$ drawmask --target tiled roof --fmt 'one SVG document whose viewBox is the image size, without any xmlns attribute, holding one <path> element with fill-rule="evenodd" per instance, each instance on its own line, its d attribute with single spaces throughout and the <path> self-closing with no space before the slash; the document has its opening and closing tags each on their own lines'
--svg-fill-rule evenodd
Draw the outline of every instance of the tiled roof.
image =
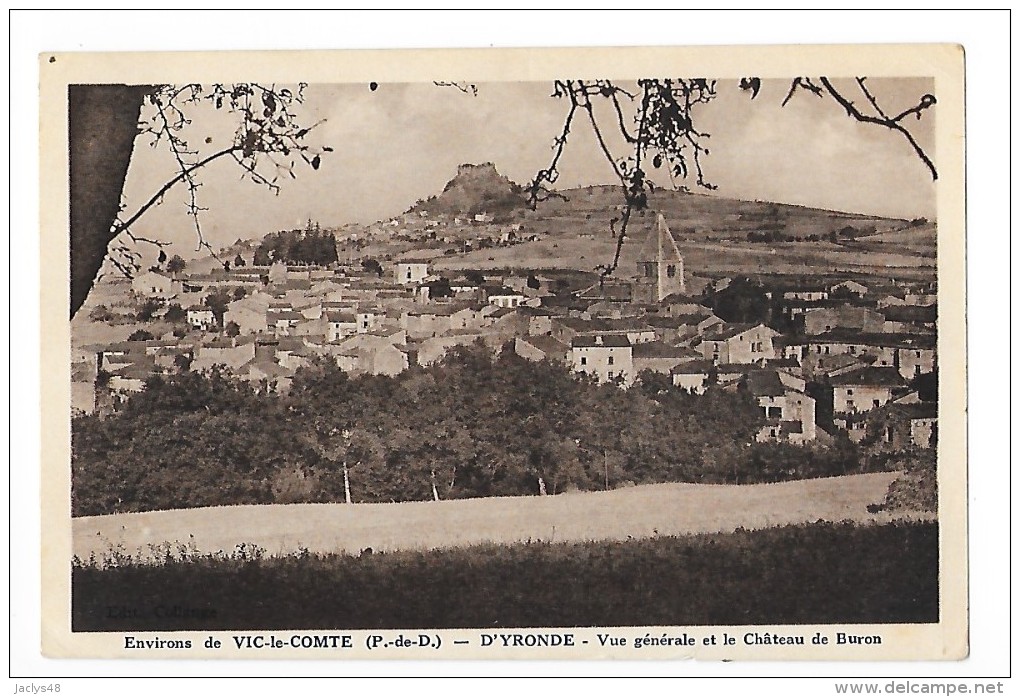
<svg viewBox="0 0 1020 697">
<path fill-rule="evenodd" d="M 935 349 L 937 341 L 935 335 L 900 333 L 869 333 L 861 332 L 850 329 L 834 329 L 819 335 L 813 338 L 810 343 L 822 344 L 829 343 L 845 343 L 880 347 L 918 349 Z"/>
<path fill-rule="evenodd" d="M 563 356 L 568 353 L 570 347 L 566 344 L 550 336 L 542 335 L 520 337 L 520 340 L 542 351 L 548 355 Z"/>
<path fill-rule="evenodd" d="M 913 419 L 930 419 L 937 418 L 938 414 L 938 405 L 934 402 L 920 402 L 909 404 L 896 404 L 890 405 L 893 410 L 902 414 L 908 418 Z"/>
<path fill-rule="evenodd" d="M 830 384 L 837 386 L 852 386 L 856 385 L 869 386 L 902 386 L 904 382 L 898 370 L 894 367 L 867 367 L 830 377 Z"/>
<path fill-rule="evenodd" d="M 633 348 L 633 358 L 638 359 L 669 358 L 681 359 L 689 357 L 691 352 L 688 348 L 672 346 L 660 341 L 636 343 Z"/>
<path fill-rule="evenodd" d="M 747 324 L 735 324 L 725 325 L 705 335 L 705 340 L 710 341 L 724 341 L 755 328 L 761 326 L 773 335 L 779 335 L 775 331 L 759 323 L 749 323 Z"/>
<path fill-rule="evenodd" d="M 676 374 L 703 374 L 707 375 L 711 370 L 713 366 L 712 362 L 707 360 L 696 360 L 692 361 L 686 361 L 675 366 L 671 369 L 671 373 Z"/>
<path fill-rule="evenodd" d="M 610 347 L 614 348 L 631 346 L 629 339 L 622 335 L 607 334 L 605 335 L 583 335 L 574 337 L 571 342 L 571 347 Z"/>
<path fill-rule="evenodd" d="M 748 373 L 746 378 L 746 382 L 748 390 L 751 394 L 757 397 L 770 396 L 781 396 L 785 394 L 787 389 L 781 381 L 776 371 L 772 370 L 758 370 Z"/>
</svg>

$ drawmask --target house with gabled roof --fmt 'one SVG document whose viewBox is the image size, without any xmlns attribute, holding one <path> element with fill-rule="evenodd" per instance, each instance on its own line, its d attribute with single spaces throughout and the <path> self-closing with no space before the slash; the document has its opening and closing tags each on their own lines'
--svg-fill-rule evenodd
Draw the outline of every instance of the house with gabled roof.
<svg viewBox="0 0 1020 697">
<path fill-rule="evenodd" d="M 544 360 L 565 362 L 569 361 L 571 350 L 570 346 L 550 336 L 544 335 L 530 335 L 515 338 L 514 348 L 516 354 L 529 360 L 538 361 Z"/>
<path fill-rule="evenodd" d="M 869 446 L 879 450 L 901 450 L 911 448 L 933 448 L 937 446 L 938 428 L 938 412 L 937 403 L 920 401 L 905 403 L 898 401 L 891 403 L 871 412 L 867 419 L 867 432 Z"/>
<path fill-rule="evenodd" d="M 757 370 L 747 374 L 743 386 L 762 410 L 766 419 L 765 423 L 756 435 L 758 442 L 785 442 L 800 444 L 816 440 L 815 400 L 803 392 L 790 387 L 777 370 Z"/>
<path fill-rule="evenodd" d="M 256 293 L 250 296 L 228 303 L 224 316 L 225 325 L 232 323 L 237 324 L 242 334 L 254 334 L 266 332 L 269 327 L 267 320 L 267 314 L 270 303 L 270 295 L 263 293 Z"/>
<path fill-rule="evenodd" d="M 214 314 L 211 309 L 204 305 L 200 304 L 193 304 L 187 308 L 187 322 L 193 328 L 205 331 L 216 326 L 216 320 Z"/>
<path fill-rule="evenodd" d="M 671 293 L 663 298 L 657 305 L 658 314 L 661 316 L 669 316 L 699 314 L 708 311 L 705 305 L 702 304 L 702 298 L 688 294 L 678 293 Z"/>
<path fill-rule="evenodd" d="M 292 335 L 292 330 L 305 320 L 304 316 L 300 312 L 292 310 L 285 310 L 276 312 L 267 312 L 267 322 L 271 322 L 270 327 L 277 337 L 285 337 Z"/>
<path fill-rule="evenodd" d="M 704 359 L 682 362 L 673 367 L 670 372 L 673 384 L 675 387 L 693 394 L 704 394 L 708 387 L 710 376 L 714 369 L 712 362 Z"/>
<path fill-rule="evenodd" d="M 621 381 L 622 386 L 631 386 L 636 376 L 633 361 L 632 345 L 626 335 L 614 334 L 576 335 L 571 341 L 571 366 L 574 371 L 594 376 L 601 382 Z"/>
<path fill-rule="evenodd" d="M 190 369 L 194 371 L 200 371 L 216 365 L 223 365 L 231 369 L 238 368 L 254 358 L 256 344 L 254 337 L 223 338 L 216 338 L 196 344 Z"/>
<path fill-rule="evenodd" d="M 817 335 L 837 329 L 853 330 L 861 332 L 878 332 L 883 330 L 884 318 L 877 310 L 866 307 L 847 304 L 842 304 L 837 306 L 809 308 L 803 314 L 804 332 L 809 335 Z"/>
<path fill-rule="evenodd" d="M 727 324 L 711 329 L 705 333 L 700 344 L 700 349 L 704 357 L 718 364 L 750 364 L 765 360 L 773 359 L 777 357 L 773 340 L 780 333 L 761 323 L 755 324 Z"/>
<path fill-rule="evenodd" d="M 523 304 L 528 300 L 528 296 L 518 291 L 502 286 L 483 286 L 482 293 L 487 303 L 502 308 L 515 308 Z"/>
<path fill-rule="evenodd" d="M 672 369 L 681 363 L 701 360 L 701 353 L 686 347 L 675 346 L 659 341 L 636 343 L 632 347 L 632 356 L 635 373 L 637 375 L 646 370 L 667 375 L 671 373 Z"/>
<path fill-rule="evenodd" d="M 936 330 L 938 310 L 936 303 L 931 305 L 896 305 L 882 308 L 881 312 L 884 319 L 883 326 L 880 331 L 891 333 L 931 333 Z"/>
<path fill-rule="evenodd" d="M 410 258 L 395 262 L 394 267 L 394 282 L 400 285 L 415 285 L 425 280 L 429 275 L 429 268 L 430 262 L 426 259 Z"/>
<path fill-rule="evenodd" d="M 169 275 L 154 270 L 150 270 L 135 277 L 131 281 L 132 291 L 138 295 L 150 298 L 159 298 L 166 299 L 176 295 L 174 288 L 175 283 Z"/>
<path fill-rule="evenodd" d="M 833 391 L 833 413 L 849 413 L 867 411 L 880 407 L 892 400 L 894 392 L 906 384 L 898 370 L 892 367 L 867 367 L 830 377 L 829 381 Z"/>
<path fill-rule="evenodd" d="M 866 413 L 888 404 L 904 387 L 904 381 L 897 368 L 886 366 L 862 368 L 830 377 L 829 381 L 832 391 L 833 424 L 839 428 L 846 430 L 853 441 L 858 442 L 866 436 Z"/>
<path fill-rule="evenodd" d="M 862 297 L 867 294 L 869 290 L 868 286 L 852 279 L 849 279 L 832 284 L 829 288 L 830 297 L 835 296 L 837 297 L 841 296 L 853 295 L 858 297 Z"/>
<path fill-rule="evenodd" d="M 332 342 L 339 341 L 358 332 L 358 322 L 355 312 L 339 311 L 328 311 L 325 313 L 326 321 L 326 332 L 327 340 Z"/>
<path fill-rule="evenodd" d="M 811 355 L 820 356 L 842 354 L 870 358 L 877 367 L 896 367 L 904 379 L 911 379 L 919 375 L 932 372 L 937 368 L 936 339 L 935 335 L 891 333 L 868 333 L 843 330 L 833 330 L 811 338 L 807 345 L 806 357 Z"/>
</svg>

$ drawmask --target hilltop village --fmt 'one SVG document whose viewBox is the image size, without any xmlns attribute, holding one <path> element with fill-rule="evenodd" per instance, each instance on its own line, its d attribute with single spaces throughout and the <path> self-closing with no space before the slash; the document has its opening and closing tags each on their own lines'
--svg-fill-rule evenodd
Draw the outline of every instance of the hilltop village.
<svg viewBox="0 0 1020 697">
<path fill-rule="evenodd" d="M 343 250 L 372 243 L 369 235 L 336 237 L 336 260 L 328 264 L 289 263 L 238 254 L 231 266 L 205 273 L 155 267 L 130 279 L 130 293 L 143 321 L 126 341 L 78 346 L 73 357 L 73 408 L 79 413 L 114 411 L 154 375 L 217 368 L 251 384 L 253 390 L 286 392 L 296 369 L 325 356 L 349 374 L 394 375 L 441 360 L 453 347 L 482 343 L 494 352 L 510 350 L 529 360 L 562 361 L 574 371 L 626 389 L 646 370 L 667 377 L 675 389 L 700 394 L 711 388 L 744 392 L 759 405 L 765 420 L 756 440 L 796 444 L 823 443 L 841 431 L 857 442 L 869 432 L 892 447 L 933 447 L 937 436 L 936 287 L 932 282 L 868 283 L 850 279 L 755 282 L 747 278 L 692 278 L 666 219 L 660 214 L 640 250 L 635 268 L 602 280 L 595 274 L 566 270 L 438 271 L 435 256 L 404 254 L 383 264 L 374 259 L 343 259 Z M 491 217 L 484 213 L 461 215 L 415 213 L 412 225 L 394 225 L 411 245 L 444 238 L 444 230 L 468 228 L 491 232 Z M 519 225 L 502 225 L 500 235 L 474 236 L 501 247 L 527 241 Z M 115 321 L 102 306 L 91 311 L 95 321 Z M 310 227 L 307 239 L 322 237 Z M 462 235 L 456 244 L 471 245 Z"/>
</svg>

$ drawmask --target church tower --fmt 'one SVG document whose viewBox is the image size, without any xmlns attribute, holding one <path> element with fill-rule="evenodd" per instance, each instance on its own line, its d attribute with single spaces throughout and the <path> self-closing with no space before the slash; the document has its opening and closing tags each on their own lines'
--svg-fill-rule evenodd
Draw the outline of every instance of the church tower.
<svg viewBox="0 0 1020 697">
<path fill-rule="evenodd" d="M 677 244 L 666 223 L 663 216 L 659 213 L 655 227 L 649 234 L 640 251 L 637 262 L 637 270 L 638 276 L 632 287 L 632 301 L 640 303 L 655 304 L 674 293 L 685 294 L 684 261 Z"/>
</svg>

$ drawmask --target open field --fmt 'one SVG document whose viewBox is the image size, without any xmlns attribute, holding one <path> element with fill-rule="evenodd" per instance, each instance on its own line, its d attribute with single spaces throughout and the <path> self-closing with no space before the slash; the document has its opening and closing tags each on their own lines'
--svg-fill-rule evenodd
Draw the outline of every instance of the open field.
<svg viewBox="0 0 1020 697">
<path fill-rule="evenodd" d="M 678 241 L 687 273 L 712 276 L 767 274 L 793 274 L 804 276 L 832 273 L 855 274 L 884 277 L 935 277 L 935 261 L 933 255 L 912 253 L 896 245 L 876 243 L 834 244 L 828 242 L 759 244 L 731 242 L 704 242 Z M 556 268 L 591 270 L 597 265 L 611 263 L 615 250 L 615 241 L 604 231 L 595 239 L 561 236 L 508 247 L 478 250 L 466 254 L 434 257 L 436 270 L 445 270 L 521 268 L 527 269 Z M 633 277 L 641 240 L 639 236 L 625 243 L 620 265 L 619 277 Z"/>
<path fill-rule="evenodd" d="M 73 552 L 81 558 L 102 554 L 119 545 L 128 554 L 145 554 L 149 544 L 192 541 L 200 552 L 230 551 L 243 542 L 258 545 L 271 554 L 289 554 L 301 548 L 317 553 L 447 548 L 488 542 L 622 540 L 668 535 L 732 531 L 737 528 L 755 529 L 822 520 L 879 521 L 888 517 L 867 512 L 867 505 L 881 501 L 896 473 L 886 472 L 761 485 L 656 484 L 599 492 L 572 493 L 546 497 L 513 497 L 385 504 L 303 504 L 219 507 L 85 517 L 73 519 Z"/>
</svg>

